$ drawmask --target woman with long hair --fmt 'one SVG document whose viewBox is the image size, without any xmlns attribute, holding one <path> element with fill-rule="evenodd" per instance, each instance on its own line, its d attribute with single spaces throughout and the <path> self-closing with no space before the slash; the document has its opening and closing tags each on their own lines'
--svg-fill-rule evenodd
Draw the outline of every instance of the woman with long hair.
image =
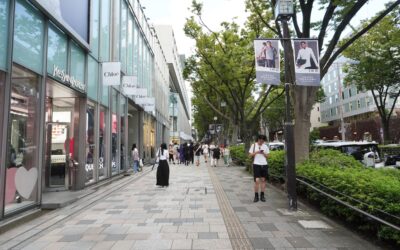
<svg viewBox="0 0 400 250">
<path fill-rule="evenodd" d="M 164 187 L 168 187 L 169 185 L 169 174 L 168 155 L 168 151 L 166 143 L 162 143 L 159 149 L 158 150 L 156 157 L 158 157 L 159 161 L 159 164 L 157 170 L 157 180 L 156 185 L 159 186 Z"/>
</svg>

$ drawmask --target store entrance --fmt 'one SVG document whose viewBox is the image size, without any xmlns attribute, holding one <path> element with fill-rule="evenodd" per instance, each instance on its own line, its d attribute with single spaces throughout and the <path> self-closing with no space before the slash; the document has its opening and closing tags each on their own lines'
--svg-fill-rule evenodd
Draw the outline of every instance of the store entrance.
<svg viewBox="0 0 400 250">
<path fill-rule="evenodd" d="M 73 188 L 75 180 L 74 172 L 77 171 L 76 166 L 77 158 L 75 155 L 77 152 L 76 148 L 79 142 L 78 130 L 79 124 L 79 107 L 78 95 L 71 89 L 49 79 L 46 85 L 46 148 L 45 186 L 46 190 L 51 191 L 67 190 Z"/>
</svg>

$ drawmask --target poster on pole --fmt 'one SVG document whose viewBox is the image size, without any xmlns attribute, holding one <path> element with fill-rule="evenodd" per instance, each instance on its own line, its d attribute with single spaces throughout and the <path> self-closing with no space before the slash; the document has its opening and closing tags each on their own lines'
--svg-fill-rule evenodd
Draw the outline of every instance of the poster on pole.
<svg viewBox="0 0 400 250">
<path fill-rule="evenodd" d="M 304 86 L 313 86 L 317 87 L 320 86 L 320 74 L 319 61 L 318 40 L 314 39 L 293 39 L 294 56 L 295 66 L 296 84 Z"/>
<path fill-rule="evenodd" d="M 270 85 L 279 85 L 281 81 L 280 80 L 280 56 L 279 51 L 280 41 L 276 39 L 258 39 L 254 41 L 255 58 L 256 70 L 256 79 L 258 83 L 264 83 Z"/>
<path fill-rule="evenodd" d="M 103 85 L 107 86 L 116 85 L 120 85 L 121 78 L 120 75 L 121 67 L 121 63 L 119 62 L 103 62 L 102 65 L 102 81 Z"/>
</svg>

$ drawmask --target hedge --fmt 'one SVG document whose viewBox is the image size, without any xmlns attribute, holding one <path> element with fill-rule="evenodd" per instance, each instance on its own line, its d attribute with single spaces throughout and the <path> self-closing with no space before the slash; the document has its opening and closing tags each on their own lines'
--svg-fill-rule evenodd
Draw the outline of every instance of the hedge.
<svg viewBox="0 0 400 250">
<path fill-rule="evenodd" d="M 350 156 L 344 155 L 337 155 L 331 150 L 322 150 L 311 153 L 310 160 L 298 164 L 296 168 L 298 176 L 302 176 L 322 184 L 341 193 L 366 203 L 368 206 L 353 202 L 352 200 L 340 195 L 336 195 L 336 197 L 372 214 L 382 218 L 389 222 L 394 220 L 392 217 L 386 216 L 376 211 L 377 208 L 400 218 L 400 175 L 398 170 L 394 169 L 378 169 L 366 168 Z M 370 220 L 356 212 L 328 198 L 321 195 L 315 191 L 300 184 L 298 187 L 299 194 L 306 196 L 311 201 L 318 204 L 323 212 L 327 215 L 343 219 L 359 229 L 365 231 L 376 233 L 378 238 L 390 240 L 395 242 L 400 246 L 400 232 L 383 225 Z"/>
<path fill-rule="evenodd" d="M 348 203 L 372 214 L 382 218 L 389 222 L 393 222 L 393 218 L 385 216 L 375 210 L 378 209 L 395 216 L 400 217 L 400 171 L 396 169 L 378 169 L 366 168 L 357 160 L 336 150 L 326 149 L 311 152 L 310 159 L 297 165 L 296 169 L 298 177 L 305 177 L 353 198 L 370 205 L 367 206 L 354 202 L 344 196 L 336 195 L 335 196 Z M 308 199 L 314 204 L 319 206 L 323 212 L 329 216 L 345 220 L 362 231 L 373 232 L 378 238 L 393 241 L 400 246 L 400 232 L 394 230 L 388 227 L 374 221 L 368 219 L 364 216 L 303 185 L 298 185 L 298 194 Z M 268 160 L 271 177 L 274 179 L 284 180 L 284 159 L 285 155 L 284 151 L 272 151 Z M 243 144 L 234 149 L 238 161 L 250 167 L 251 161 L 244 149 Z"/>
</svg>

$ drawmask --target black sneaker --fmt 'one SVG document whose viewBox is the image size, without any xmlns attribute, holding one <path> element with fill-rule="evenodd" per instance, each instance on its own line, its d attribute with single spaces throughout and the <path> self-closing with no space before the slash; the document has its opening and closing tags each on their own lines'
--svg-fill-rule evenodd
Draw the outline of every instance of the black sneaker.
<svg viewBox="0 0 400 250">
<path fill-rule="evenodd" d="M 258 202 L 259 201 L 259 197 L 257 196 L 255 196 L 253 202 Z"/>
</svg>

